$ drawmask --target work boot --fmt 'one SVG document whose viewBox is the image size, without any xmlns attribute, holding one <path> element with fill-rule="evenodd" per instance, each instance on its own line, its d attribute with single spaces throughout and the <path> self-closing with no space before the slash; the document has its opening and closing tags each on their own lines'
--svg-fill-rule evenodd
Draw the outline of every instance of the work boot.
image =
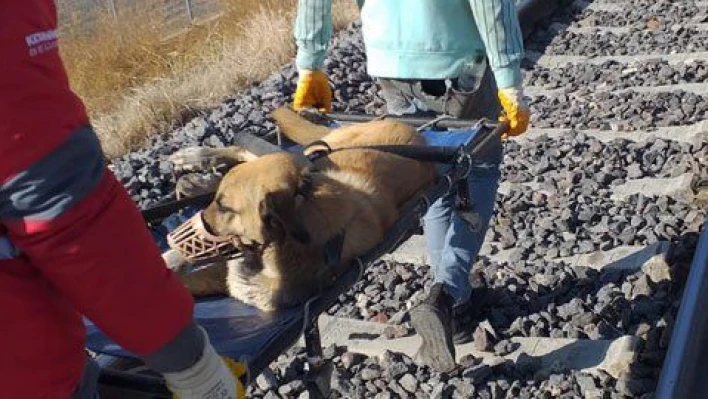
<svg viewBox="0 0 708 399">
<path fill-rule="evenodd" d="M 453 341 L 455 345 L 459 345 L 467 343 L 473 340 L 473 336 L 474 330 L 479 321 L 482 310 L 488 303 L 489 295 L 486 285 L 480 273 L 472 273 L 470 276 L 470 283 L 472 288 L 472 292 L 470 298 L 462 304 L 458 304 L 453 307 Z"/>
<path fill-rule="evenodd" d="M 474 329 L 477 323 L 478 308 L 474 306 L 473 301 L 469 300 L 461 304 L 454 306 L 453 311 L 453 343 L 456 345 L 464 344 L 472 341 Z"/>
<path fill-rule="evenodd" d="M 450 372 L 456 367 L 455 350 L 452 337 L 453 329 L 452 317 L 454 300 L 445 290 L 443 284 L 437 283 L 431 287 L 429 296 L 423 302 L 411 309 L 410 314 L 412 324 L 416 332 L 421 337 L 422 342 L 416 356 L 419 362 L 438 372 Z"/>
</svg>

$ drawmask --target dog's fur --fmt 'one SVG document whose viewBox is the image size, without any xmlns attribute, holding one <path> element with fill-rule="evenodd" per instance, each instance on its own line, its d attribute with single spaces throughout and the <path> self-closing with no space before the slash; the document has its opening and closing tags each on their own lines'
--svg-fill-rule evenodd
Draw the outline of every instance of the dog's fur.
<svg viewBox="0 0 708 399">
<path fill-rule="evenodd" d="M 311 170 L 300 158 L 285 152 L 256 157 L 243 148 L 231 147 L 224 149 L 189 148 L 176 154 L 172 158 L 183 165 L 211 158 L 235 165 L 224 177 L 219 184 L 215 199 L 204 211 L 204 220 L 213 233 L 220 235 L 237 235 L 246 245 L 265 246 L 262 251 L 248 251 L 243 257 L 193 273 L 181 276 L 193 295 L 226 294 L 267 311 L 291 306 L 306 300 L 330 282 L 322 279 L 325 274 L 324 251 L 325 243 L 340 233 L 345 233 L 339 268 L 349 267 L 356 256 L 364 254 L 380 242 L 398 217 L 400 207 L 417 193 L 430 187 L 434 181 L 434 164 L 422 162 L 380 151 L 358 149 L 335 152 L 314 162 L 315 169 Z M 350 125 L 332 130 L 309 122 L 287 109 L 279 109 L 272 114 L 283 134 L 295 142 L 305 145 L 320 138 L 333 149 L 369 145 L 400 144 L 404 145 L 425 144 L 422 138 L 410 125 L 390 120 L 382 120 Z M 180 266 L 182 262 L 171 253 L 167 264 Z"/>
</svg>

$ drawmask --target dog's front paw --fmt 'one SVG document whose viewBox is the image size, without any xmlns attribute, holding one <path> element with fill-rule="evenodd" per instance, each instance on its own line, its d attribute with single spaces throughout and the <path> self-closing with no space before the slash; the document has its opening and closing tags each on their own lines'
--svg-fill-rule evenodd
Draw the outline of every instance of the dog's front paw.
<svg viewBox="0 0 708 399">
<path fill-rule="evenodd" d="M 205 194 L 212 193 L 216 191 L 222 178 L 216 174 L 210 173 L 189 173 L 179 177 L 176 183 L 175 189 L 178 199 L 184 197 L 190 198 L 199 196 Z"/>
<path fill-rule="evenodd" d="M 169 156 L 169 160 L 174 166 L 175 171 L 180 172 L 190 172 L 205 171 L 217 167 L 219 162 L 218 163 L 217 151 L 211 148 L 195 146 L 181 149 Z"/>
<path fill-rule="evenodd" d="M 173 249 L 169 249 L 162 253 L 162 257 L 167 267 L 179 275 L 185 274 L 185 267 L 188 263 L 178 252 Z"/>
</svg>

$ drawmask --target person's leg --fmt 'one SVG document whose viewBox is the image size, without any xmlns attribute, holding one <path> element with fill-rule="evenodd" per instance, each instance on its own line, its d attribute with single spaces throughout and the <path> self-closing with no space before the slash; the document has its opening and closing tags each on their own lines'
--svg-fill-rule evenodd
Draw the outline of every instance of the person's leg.
<svg viewBox="0 0 708 399">
<path fill-rule="evenodd" d="M 442 95 L 438 97 L 438 104 L 432 104 L 436 98 L 431 94 L 424 93 L 424 85 L 420 82 L 378 78 L 377 82 L 380 89 L 380 94 L 386 103 L 387 113 L 398 115 L 421 115 L 428 111 L 428 105 L 434 108 L 443 109 Z M 428 257 L 428 262 L 433 270 L 433 275 L 438 274 L 434 271 L 440 263 L 440 258 L 446 244 L 445 239 L 449 230 L 452 217 L 452 208 L 454 201 L 454 195 L 445 195 L 432 203 L 423 219 L 423 229 L 426 242 Z M 446 165 L 439 165 L 438 170 L 444 170 Z M 424 110 L 419 108 L 422 102 Z"/>
<path fill-rule="evenodd" d="M 426 240 L 426 244 L 428 256 L 428 262 L 431 267 L 431 271 L 434 277 L 439 274 L 438 268 L 440 264 L 443 253 L 445 249 L 447 233 L 450 228 L 453 214 L 451 202 L 455 199 L 447 195 L 440 198 L 431 204 L 423 219 L 423 233 Z"/>
<path fill-rule="evenodd" d="M 436 207 L 431 207 L 426 216 L 424 225 L 434 283 L 426 300 L 411 310 L 411 321 L 422 342 L 418 355 L 420 362 L 440 371 L 448 371 L 455 367 L 455 355 L 454 344 L 470 342 L 475 313 L 483 304 L 483 287 L 475 287 L 474 294 L 470 281 L 470 272 L 483 243 L 494 209 L 495 199 L 501 171 L 496 163 L 475 166 L 467 181 L 470 198 L 471 211 L 479 219 L 479 224 L 472 226 L 462 219 L 457 211 L 453 210 L 447 196 L 435 202 Z"/>
<path fill-rule="evenodd" d="M 436 281 L 447 286 L 457 305 L 453 312 L 454 323 L 453 330 L 453 339 L 456 344 L 466 343 L 471 340 L 476 315 L 486 303 L 486 289 L 482 280 L 473 276 L 471 272 L 485 238 L 493 211 L 501 173 L 499 169 L 503 157 L 501 139 L 497 138 L 477 159 L 480 164 L 470 176 L 468 183 L 472 203 L 480 218 L 480 229 L 471 234 L 465 234 L 463 229 L 452 226 L 447 235 L 445 247 L 443 251 L 446 255 L 439 266 Z M 496 121 L 502 110 L 497 97 L 497 88 L 491 69 L 487 67 L 475 93 L 451 89 L 445 109 L 456 111 L 461 118 L 475 119 L 484 118 Z M 464 223 L 457 214 L 456 221 L 460 224 Z"/>
<path fill-rule="evenodd" d="M 98 386 L 98 380 L 100 372 L 100 367 L 97 362 L 87 355 L 87 362 L 79 385 L 73 395 L 72 399 L 95 399 L 99 397 Z"/>
<path fill-rule="evenodd" d="M 455 356 L 454 343 L 468 341 L 471 334 L 467 334 L 472 316 L 474 300 L 470 301 L 472 288 L 470 284 L 470 271 L 481 248 L 494 207 L 494 203 L 500 175 L 499 166 L 501 159 L 501 139 L 484 149 L 476 161 L 476 166 L 467 180 L 472 210 L 481 222 L 476 226 L 471 226 L 462 219 L 457 211 L 453 209 L 455 194 L 451 194 L 436 202 L 426 216 L 426 238 L 430 253 L 434 283 L 429 296 L 425 301 L 411 310 L 412 323 L 422 342 L 418 355 L 419 361 L 439 371 L 448 371 L 455 367 Z M 485 118 L 496 120 L 501 109 L 496 98 L 496 88 L 491 71 L 487 70 L 476 90 L 470 91 L 449 88 L 443 99 L 443 107 L 447 114 L 461 118 L 476 119 Z"/>
<path fill-rule="evenodd" d="M 380 94 L 386 105 L 386 113 L 396 115 L 414 114 L 418 111 L 415 105 L 412 101 L 412 93 L 409 84 L 399 80 L 378 78 L 377 83 L 380 90 Z"/>
<path fill-rule="evenodd" d="M 468 226 L 453 208 L 455 193 L 450 194 L 445 201 L 440 201 L 440 206 L 447 206 L 446 210 L 435 210 L 435 213 L 445 213 L 450 215 L 444 237 L 429 238 L 435 241 L 444 241 L 437 247 L 442 251 L 437 264 L 433 270 L 435 282 L 444 284 L 458 306 L 469 300 L 471 289 L 469 282 L 469 273 L 481 248 L 493 210 L 500 176 L 499 166 L 502 156 L 501 140 L 497 140 L 481 152 L 475 161 L 477 164 L 468 179 L 468 190 L 473 211 L 480 219 L 480 226 Z M 487 67 L 481 81 L 476 81 L 472 90 L 467 91 L 454 87 L 449 88 L 443 101 L 445 111 L 453 116 L 466 119 L 477 119 L 486 118 L 495 121 L 501 110 L 496 94 L 497 89 L 491 70 Z M 474 79 L 464 79 L 469 81 Z"/>
<path fill-rule="evenodd" d="M 459 263 L 469 258 L 473 264 L 486 233 L 486 221 L 482 231 L 472 237 L 465 235 L 458 237 L 451 243 L 451 238 L 456 237 L 455 230 L 460 230 L 452 225 L 453 218 L 463 222 L 453 209 L 457 195 L 453 192 L 442 197 L 433 203 L 424 217 L 424 228 L 430 265 L 436 282 L 443 282 L 464 276 L 455 270 L 466 270 L 468 274 L 472 264 L 463 266 Z M 486 118 L 494 121 L 498 116 L 501 109 L 496 96 L 497 89 L 491 70 L 487 68 L 483 77 L 472 90 L 467 91 L 452 87 L 446 87 L 445 81 L 423 81 L 409 84 L 412 90 L 404 95 L 413 97 L 424 103 L 426 108 L 442 111 L 455 117 L 467 119 L 477 119 Z M 469 179 L 472 201 L 479 204 L 479 209 L 493 209 L 499 176 L 498 170 L 487 173 L 490 168 L 495 169 L 501 161 L 501 141 L 491 146 L 480 158 L 481 165 Z M 463 302 L 469 295 L 469 284 L 464 283 L 469 280 L 466 277 L 453 283 L 457 304 Z M 445 251 L 450 253 L 441 267 L 441 256 Z M 465 256 L 454 255 L 465 252 Z M 389 94 L 388 98 L 395 97 Z"/>
<path fill-rule="evenodd" d="M 482 246 L 494 208 L 496 194 L 500 176 L 499 165 L 489 164 L 475 167 L 471 172 L 467 182 L 470 196 L 472 212 L 479 220 L 479 224 L 472 226 L 462 219 L 457 211 L 452 211 L 451 222 L 442 240 L 444 242 L 438 265 L 435 270 L 434 282 L 444 284 L 448 294 L 452 296 L 456 304 L 463 304 L 469 300 L 471 293 L 471 287 L 469 283 L 470 271 Z"/>
</svg>

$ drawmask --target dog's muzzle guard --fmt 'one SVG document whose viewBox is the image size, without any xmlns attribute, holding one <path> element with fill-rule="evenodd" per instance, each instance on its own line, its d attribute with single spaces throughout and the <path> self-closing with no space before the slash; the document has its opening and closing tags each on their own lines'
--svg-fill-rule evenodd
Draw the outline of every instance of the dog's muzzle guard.
<svg viewBox="0 0 708 399">
<path fill-rule="evenodd" d="M 203 212 L 201 211 L 194 215 L 173 231 L 167 235 L 168 245 L 182 256 L 187 262 L 200 262 L 218 259 L 228 259 L 237 256 L 241 251 L 243 244 L 239 238 L 235 236 L 218 236 L 210 233 L 206 227 L 202 218 Z"/>
</svg>

